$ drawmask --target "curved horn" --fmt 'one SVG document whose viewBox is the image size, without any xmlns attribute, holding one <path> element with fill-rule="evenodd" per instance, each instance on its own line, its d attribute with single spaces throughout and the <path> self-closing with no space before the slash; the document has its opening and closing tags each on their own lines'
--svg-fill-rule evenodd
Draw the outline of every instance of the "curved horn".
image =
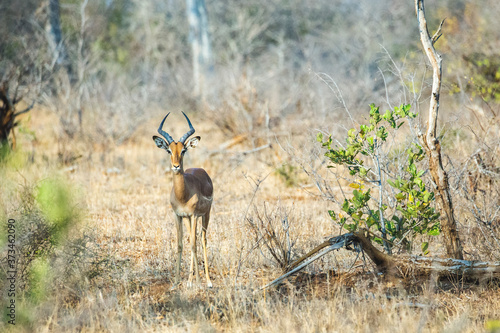
<svg viewBox="0 0 500 333">
<path fill-rule="evenodd" d="M 167 117 L 169 116 L 170 112 L 164 117 L 164 118 L 161 123 L 158 129 L 158 133 L 164 137 L 167 141 L 169 145 L 173 142 L 174 142 L 173 138 L 166 132 L 162 130 L 162 128 Z"/>
<path fill-rule="evenodd" d="M 182 112 L 186 119 L 190 128 L 190 130 L 182 136 L 178 141 L 184 144 L 187 138 L 196 132 L 192 125 L 189 119 L 185 113 L 183 112 Z"/>
</svg>

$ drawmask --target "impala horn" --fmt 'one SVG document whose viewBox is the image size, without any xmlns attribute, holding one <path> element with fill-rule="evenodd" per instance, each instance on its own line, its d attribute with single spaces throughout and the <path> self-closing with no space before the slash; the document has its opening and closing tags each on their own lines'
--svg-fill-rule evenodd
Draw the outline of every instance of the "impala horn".
<svg viewBox="0 0 500 333">
<path fill-rule="evenodd" d="M 173 138 L 166 132 L 162 130 L 162 128 L 167 117 L 169 116 L 170 112 L 164 117 L 164 118 L 161 123 L 158 129 L 158 133 L 164 137 L 167 141 L 169 145 L 173 142 L 174 142 Z"/>
<path fill-rule="evenodd" d="M 189 119 L 185 113 L 183 112 L 182 112 L 186 119 L 190 128 L 190 130 L 182 136 L 178 141 L 184 144 L 188 137 L 189 137 L 196 132 L 192 125 Z"/>
</svg>

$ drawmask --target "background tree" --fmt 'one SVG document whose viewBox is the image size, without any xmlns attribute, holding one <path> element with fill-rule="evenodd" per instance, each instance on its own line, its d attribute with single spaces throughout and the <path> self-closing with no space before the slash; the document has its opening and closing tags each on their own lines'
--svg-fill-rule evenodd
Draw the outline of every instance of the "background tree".
<svg viewBox="0 0 500 333">
<path fill-rule="evenodd" d="M 36 0 L 28 0 L 20 2 L 1 2 L 0 7 L 0 33 L 3 37 L 0 41 L 0 145 L 5 146 L 10 144 L 13 149 L 16 145 L 16 138 L 13 130 L 19 124 L 18 116 L 31 110 L 36 97 L 41 89 L 42 83 L 46 81 L 51 70 L 51 62 L 46 53 L 46 42 L 40 27 L 38 19 L 38 10 L 42 4 Z"/>
<path fill-rule="evenodd" d="M 206 80 L 208 76 L 213 70 L 212 54 L 208 29 L 208 14 L 204 0 L 186 0 L 186 7 L 189 26 L 189 40 L 191 47 L 192 56 L 194 95 L 197 99 L 201 95 L 202 99 L 204 96 Z"/>
<path fill-rule="evenodd" d="M 60 20 L 60 0 L 49 0 L 48 13 L 48 18 L 47 22 L 49 26 L 49 30 L 50 32 L 48 40 L 53 54 L 53 58 L 56 65 L 64 67 L 68 73 L 71 78 L 73 72 L 67 49 L 66 44 L 63 37 L 62 32 Z"/>
</svg>

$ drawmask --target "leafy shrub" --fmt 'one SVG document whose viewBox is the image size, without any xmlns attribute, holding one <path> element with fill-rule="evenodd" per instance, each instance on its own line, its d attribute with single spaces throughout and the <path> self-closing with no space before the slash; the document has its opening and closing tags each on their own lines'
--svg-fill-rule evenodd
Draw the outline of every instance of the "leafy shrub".
<svg viewBox="0 0 500 333">
<path fill-rule="evenodd" d="M 0 261 L 0 289 L 5 291 L 8 281 L 7 271 L 15 271 L 15 296 L 0 298 L 2 322 L 0 328 L 6 323 L 6 302 L 15 298 L 16 306 L 16 325 L 31 330 L 36 324 L 36 312 L 41 310 L 47 302 L 52 301 L 55 296 L 61 299 L 77 299 L 88 284 L 94 282 L 96 278 L 107 276 L 122 265 L 101 249 L 95 238 L 95 231 L 86 231 L 81 228 L 81 214 L 74 188 L 59 178 L 50 178 L 34 183 L 27 182 L 22 186 L 11 186 L 11 182 L 7 176 L 12 169 L 23 171 L 22 162 L 18 161 L 20 152 L 10 152 L 0 165 L 0 176 L 5 187 L 5 191 L 10 198 L 0 211 L 2 221 L 14 221 L 13 226 L 15 243 L 7 242 L 7 223 L 1 227 L 5 237 L 0 237 L 0 251 L 6 255 L 8 249 L 14 258 L 10 261 L 4 260 Z"/>
<path fill-rule="evenodd" d="M 348 131 L 345 148 L 335 143 L 331 136 L 324 140 L 323 135 L 318 133 L 318 140 L 327 150 L 325 155 L 334 165 L 329 167 L 342 166 L 346 168 L 351 176 L 355 176 L 357 180 L 351 183 L 350 187 L 354 188 L 352 198 L 345 198 L 341 207 L 342 213 L 337 214 L 333 209 L 329 211 L 330 217 L 346 230 L 353 232 L 365 230 L 373 240 L 383 245 L 389 254 L 393 246 L 402 244 L 407 251 L 412 251 L 412 243 L 416 235 L 426 234 L 433 235 L 439 235 L 439 215 L 432 206 L 434 199 L 434 192 L 428 191 L 424 182 L 421 177 L 425 174 L 425 170 L 419 170 L 416 164 L 426 156 L 421 146 L 416 143 L 406 150 L 406 160 L 404 164 L 404 176 L 396 176 L 382 159 L 382 147 L 386 144 L 390 129 L 397 131 L 404 123 L 401 119 L 408 118 L 415 118 L 416 114 L 410 112 L 410 105 L 403 105 L 387 111 L 381 116 L 378 107 L 371 103 L 370 108 L 370 117 L 368 125 L 360 125 L 359 129 L 353 128 Z M 392 197 L 386 193 L 386 184 L 390 185 L 397 193 Z M 370 185 L 378 189 L 378 199 L 372 194 Z M 422 252 L 427 253 L 428 243 L 424 242 L 422 246 Z M 384 174 L 391 178 L 384 181 Z"/>
</svg>

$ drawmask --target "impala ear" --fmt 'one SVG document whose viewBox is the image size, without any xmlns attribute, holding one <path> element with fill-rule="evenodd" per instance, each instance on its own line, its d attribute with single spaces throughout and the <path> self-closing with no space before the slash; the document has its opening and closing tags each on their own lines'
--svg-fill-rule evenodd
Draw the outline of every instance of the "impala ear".
<svg viewBox="0 0 500 333">
<path fill-rule="evenodd" d="M 160 148 L 164 149 L 168 151 L 170 151 L 168 144 L 165 141 L 165 140 L 157 136 L 153 136 L 153 140 L 154 140 L 158 148 Z"/>
<path fill-rule="evenodd" d="M 200 136 L 196 136 L 188 140 L 188 141 L 185 145 L 186 148 L 189 149 L 191 148 L 195 148 L 201 139 L 201 137 Z"/>
</svg>

